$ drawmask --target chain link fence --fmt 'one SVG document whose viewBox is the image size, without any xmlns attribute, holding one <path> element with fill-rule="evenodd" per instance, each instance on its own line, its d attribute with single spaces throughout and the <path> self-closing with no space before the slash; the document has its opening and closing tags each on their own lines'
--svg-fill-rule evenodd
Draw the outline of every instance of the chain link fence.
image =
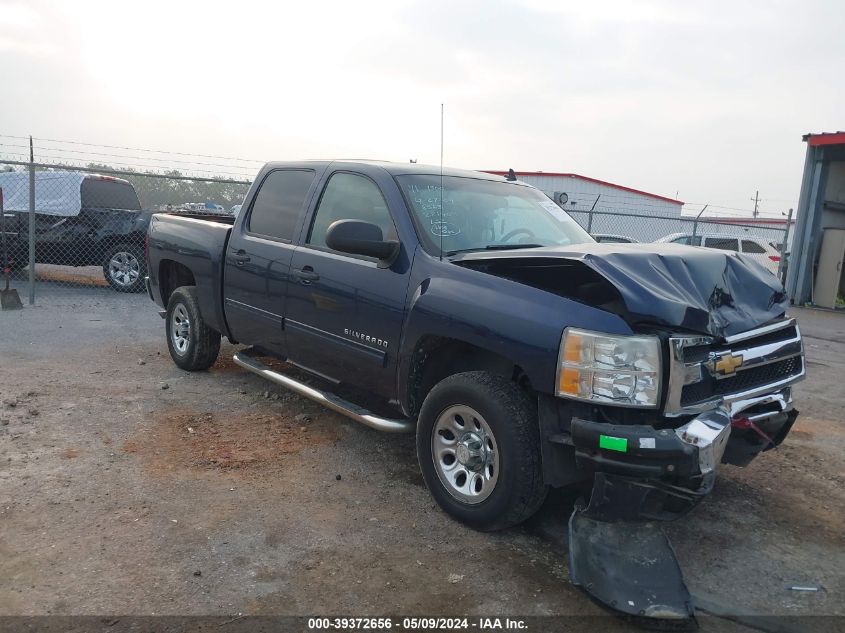
<svg viewBox="0 0 845 633">
<path fill-rule="evenodd" d="M 120 294 L 144 291 L 146 230 L 153 213 L 163 212 L 235 216 L 261 161 L 204 156 L 173 153 L 163 156 L 109 146 L 75 149 L 67 145 L 49 146 L 37 153 L 31 145 L 0 143 L 0 186 L 4 196 L 3 230 L 6 236 L 8 266 L 12 273 L 12 283 L 31 304 L 41 288 L 96 288 L 116 299 Z M 687 216 L 645 206 L 639 196 L 605 196 L 600 206 L 585 193 L 583 203 L 565 205 L 567 212 L 600 242 L 670 242 L 742 252 L 784 279 L 792 218 L 748 221 Z M 19 149 L 30 149 L 28 156 Z"/>
<path fill-rule="evenodd" d="M 6 253 L 0 253 L 0 260 L 11 270 L 12 284 L 33 303 L 40 288 L 83 287 L 110 293 L 135 293 L 144 291 L 145 263 L 145 236 L 152 214 L 158 212 L 186 213 L 205 215 L 236 215 L 251 181 L 239 173 L 222 176 L 197 175 L 195 169 L 165 167 L 156 171 L 145 171 L 82 159 L 45 152 L 45 159 L 37 160 L 34 150 L 26 161 L 5 151 L 0 159 L 0 186 L 3 196 L 2 230 L 5 235 Z"/>
<path fill-rule="evenodd" d="M 790 231 L 792 223 L 791 213 L 783 220 L 774 218 L 753 223 L 745 223 L 740 220 L 727 219 L 721 220 L 681 216 L 647 215 L 629 212 L 601 211 L 568 211 L 569 215 L 599 242 L 625 243 L 650 242 L 660 242 L 713 248 L 741 253 L 752 258 L 783 280 L 788 262 Z"/>
</svg>

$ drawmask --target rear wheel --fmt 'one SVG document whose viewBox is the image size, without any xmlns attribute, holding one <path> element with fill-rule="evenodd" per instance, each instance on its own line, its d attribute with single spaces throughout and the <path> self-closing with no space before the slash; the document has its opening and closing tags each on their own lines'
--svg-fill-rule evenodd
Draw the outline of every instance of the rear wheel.
<svg viewBox="0 0 845 633">
<path fill-rule="evenodd" d="M 466 372 L 446 378 L 435 386 L 424 401 L 417 426 L 417 453 L 423 477 L 430 491 L 441 508 L 455 518 L 477 529 L 493 530 L 506 528 L 527 520 L 542 504 L 548 490 L 542 479 L 539 433 L 535 403 L 530 396 L 508 379 L 485 372 Z"/>
<path fill-rule="evenodd" d="M 221 335 L 206 325 L 200 311 L 196 296 L 196 288 L 192 286 L 183 286 L 176 289 L 169 298 L 166 314 L 166 330 L 168 346 L 171 357 L 176 365 L 185 370 L 194 371 L 207 369 L 215 362 L 219 352 L 221 341 Z"/>
<path fill-rule="evenodd" d="M 144 278 L 146 274 L 145 258 L 141 248 L 134 245 L 121 244 L 110 249 L 106 254 L 103 265 L 103 270 L 105 278 L 111 287 L 118 292 L 141 292 L 144 288 Z"/>
</svg>

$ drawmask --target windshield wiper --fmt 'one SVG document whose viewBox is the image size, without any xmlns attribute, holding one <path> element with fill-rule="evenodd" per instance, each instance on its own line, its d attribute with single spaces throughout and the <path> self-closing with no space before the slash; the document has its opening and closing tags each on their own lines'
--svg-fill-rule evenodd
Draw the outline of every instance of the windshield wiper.
<svg viewBox="0 0 845 633">
<path fill-rule="evenodd" d="M 449 256 L 458 254 L 486 250 L 507 250 L 529 248 L 540 248 L 545 245 L 534 243 L 528 243 L 526 244 L 491 244 L 483 246 L 447 251 L 444 255 Z"/>
<path fill-rule="evenodd" d="M 534 248 L 540 248 L 544 246 L 542 244 L 532 243 L 528 243 L 522 244 L 491 244 L 484 247 L 484 250 L 509 250 L 513 249 Z"/>
</svg>

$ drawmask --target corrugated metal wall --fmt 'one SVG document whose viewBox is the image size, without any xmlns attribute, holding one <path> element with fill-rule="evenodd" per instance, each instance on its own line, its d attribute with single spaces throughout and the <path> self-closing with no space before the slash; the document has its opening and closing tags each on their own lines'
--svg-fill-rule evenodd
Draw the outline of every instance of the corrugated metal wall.
<svg viewBox="0 0 845 633">
<path fill-rule="evenodd" d="M 670 217 L 677 217 L 681 215 L 682 205 L 657 198 L 580 178 L 576 176 L 528 175 L 518 174 L 519 179 L 532 185 L 551 195 L 555 192 L 566 192 L 569 198 L 566 207 L 566 211 L 589 211 L 598 198 L 597 211 L 613 211 Z"/>
</svg>

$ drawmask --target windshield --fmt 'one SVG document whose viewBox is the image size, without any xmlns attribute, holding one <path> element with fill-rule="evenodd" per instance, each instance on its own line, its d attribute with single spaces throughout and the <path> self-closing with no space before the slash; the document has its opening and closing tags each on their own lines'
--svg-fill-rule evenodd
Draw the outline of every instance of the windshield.
<svg viewBox="0 0 845 633">
<path fill-rule="evenodd" d="M 435 254 L 443 254 L 447 254 L 476 250 L 568 245 L 595 241 L 575 221 L 542 192 L 531 187 L 504 182 L 450 176 L 442 177 L 443 202 L 441 215 L 441 177 L 437 175 L 404 175 L 396 178 L 412 210 L 417 227 L 426 250 Z"/>
</svg>

